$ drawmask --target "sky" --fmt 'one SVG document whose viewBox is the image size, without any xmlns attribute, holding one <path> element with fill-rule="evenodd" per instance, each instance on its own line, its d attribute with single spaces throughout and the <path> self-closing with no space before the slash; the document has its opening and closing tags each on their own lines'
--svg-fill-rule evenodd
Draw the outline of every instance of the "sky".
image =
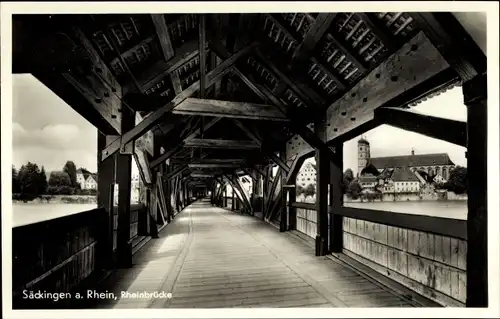
<svg viewBox="0 0 500 319">
<path fill-rule="evenodd" d="M 97 172 L 97 129 L 70 107 L 61 99 L 30 74 L 14 74 L 13 82 L 13 165 L 18 169 L 29 161 L 45 167 L 45 171 L 49 172 L 62 169 L 66 161 L 70 160 L 74 162 L 77 168 L 85 168 L 93 172 Z M 133 164 L 133 172 L 137 172 L 136 164 Z"/>
<path fill-rule="evenodd" d="M 46 171 L 61 170 L 67 160 L 73 160 L 78 168 L 83 167 L 93 172 L 97 171 L 97 130 L 85 119 L 76 112 L 35 78 L 30 74 L 13 75 L 13 165 L 18 168 L 30 161 L 45 167 Z M 413 147 L 416 154 L 435 153 L 448 153 L 453 162 L 457 165 L 466 166 L 465 153 L 466 149 L 452 144 L 384 125 L 370 131 L 362 135 L 371 143 L 371 153 L 372 157 L 410 154 Z M 466 121 L 466 107 L 464 106 L 461 88 L 458 87 L 424 102 L 413 108 L 413 110 L 425 114 L 452 119 Z M 344 169 L 351 168 L 357 174 L 357 142 L 359 136 L 344 144 Z M 137 167 L 133 163 L 133 173 L 137 174 Z"/>
</svg>

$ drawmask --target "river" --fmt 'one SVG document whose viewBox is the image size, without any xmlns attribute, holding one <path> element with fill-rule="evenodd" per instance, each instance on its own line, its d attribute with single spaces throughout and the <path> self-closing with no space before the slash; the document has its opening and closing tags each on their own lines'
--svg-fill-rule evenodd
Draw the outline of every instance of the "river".
<svg viewBox="0 0 500 319">
<path fill-rule="evenodd" d="M 50 204 L 29 204 L 17 203 L 13 205 L 13 227 L 15 227 L 39 222 L 60 217 L 94 209 L 97 208 L 97 204 L 64 204 L 58 203 Z"/>
<path fill-rule="evenodd" d="M 463 219 L 467 218 L 467 201 L 428 201 L 426 202 L 383 202 L 361 203 L 345 203 L 345 206 L 378 210 L 390 211 L 402 213 L 434 216 L 448 218 Z M 29 224 L 73 214 L 97 208 L 97 204 L 13 204 L 13 227 Z"/>
<path fill-rule="evenodd" d="M 347 207 L 351 207 L 378 210 L 389 211 L 409 214 L 424 215 L 447 218 L 467 220 L 467 200 L 450 200 L 444 201 L 407 201 L 395 202 L 391 201 L 385 202 L 350 202 L 343 204 Z"/>
</svg>

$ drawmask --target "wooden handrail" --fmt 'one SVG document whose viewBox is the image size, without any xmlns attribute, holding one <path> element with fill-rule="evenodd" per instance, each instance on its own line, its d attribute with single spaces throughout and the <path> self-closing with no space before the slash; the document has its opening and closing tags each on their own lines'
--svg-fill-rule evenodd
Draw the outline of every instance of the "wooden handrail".
<svg viewBox="0 0 500 319">
<path fill-rule="evenodd" d="M 289 203 L 290 208 L 291 207 L 307 209 L 311 210 L 315 210 L 316 208 L 316 204 L 314 203 L 307 203 L 299 202 L 295 202 L 293 203 Z"/>
<path fill-rule="evenodd" d="M 378 210 L 365 209 L 349 207 L 341 207 L 339 211 L 334 213 L 342 216 L 386 225 L 419 231 L 466 240 L 467 240 L 467 229 L 466 220 L 439 217 L 423 215 L 409 214 Z M 315 203 L 307 203 L 295 202 L 288 205 L 291 207 L 313 210 L 317 209 Z"/>
<path fill-rule="evenodd" d="M 346 217 L 373 222 L 386 225 L 414 230 L 429 233 L 467 240 L 467 225 L 466 220 L 420 215 L 409 214 L 378 210 L 363 209 L 347 207 L 341 207 L 338 214 Z"/>
</svg>

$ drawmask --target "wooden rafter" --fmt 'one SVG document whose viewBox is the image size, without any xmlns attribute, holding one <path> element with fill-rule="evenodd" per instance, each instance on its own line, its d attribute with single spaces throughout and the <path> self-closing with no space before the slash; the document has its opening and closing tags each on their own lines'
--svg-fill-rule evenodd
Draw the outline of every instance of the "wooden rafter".
<svg viewBox="0 0 500 319">
<path fill-rule="evenodd" d="M 279 121 L 288 121 L 285 115 L 272 105 L 258 104 L 242 102 L 238 102 L 204 99 L 188 98 L 174 108 L 172 113 L 177 114 L 191 115 L 210 116 L 258 120 Z"/>
<path fill-rule="evenodd" d="M 116 141 L 103 150 L 101 160 L 103 160 L 114 153 L 119 149 L 121 144 L 126 144 L 140 137 L 158 123 L 164 116 L 168 114 L 179 104 L 199 90 L 200 81 L 198 80 L 180 94 L 176 96 L 173 100 L 154 112 L 148 116 L 131 130 L 126 132 L 122 132 L 121 141 Z M 207 74 L 207 82 L 210 86 L 219 77 L 224 75 L 239 58 L 247 54 L 254 48 L 254 44 L 239 51 L 219 65 Z"/>
<path fill-rule="evenodd" d="M 306 59 L 314 50 L 317 44 L 326 32 L 331 24 L 337 13 L 319 13 L 311 25 L 306 33 L 302 42 L 296 49 L 294 53 L 291 61 L 290 66 L 297 61 L 302 61 Z"/>
<path fill-rule="evenodd" d="M 164 162 L 169 158 L 181 151 L 185 145 L 185 142 L 190 140 L 200 135 L 200 128 L 195 126 L 190 126 L 191 131 L 188 136 L 184 137 L 184 134 L 180 134 L 177 138 L 170 142 L 170 145 L 172 145 L 172 148 L 170 152 L 166 152 L 160 155 L 154 159 L 150 162 L 150 166 L 154 168 L 155 167 Z M 206 124 L 205 129 L 208 129 L 215 125 L 221 118 L 214 118 L 210 122 Z"/>
<path fill-rule="evenodd" d="M 193 164 L 197 165 L 210 164 L 237 164 L 242 165 L 246 162 L 244 159 L 240 158 L 230 158 L 232 159 L 224 158 L 213 158 L 205 159 L 207 158 L 203 159 L 173 159 L 172 158 L 171 163 L 176 164 Z"/>
<path fill-rule="evenodd" d="M 343 96 L 329 106 L 327 113 L 326 120 L 330 124 L 327 130 L 328 140 L 340 138 L 355 128 L 373 120 L 373 111 L 377 108 L 397 100 L 399 105 L 387 105 L 400 107 L 412 101 L 417 97 L 422 97 L 432 91 L 431 84 L 427 85 L 425 82 L 442 81 L 441 85 L 454 79 L 450 72 L 442 73 L 450 67 L 442 56 L 423 33 L 420 32 L 369 73 Z M 296 152 L 300 155 L 312 152 L 313 148 L 303 145 Z M 426 68 L 421 67 L 426 64 Z"/>
<path fill-rule="evenodd" d="M 285 83 L 293 92 L 309 106 L 323 105 L 324 101 L 316 92 L 306 87 L 302 83 L 298 84 L 292 80 L 272 62 L 267 58 L 266 58 L 261 50 L 256 50 L 257 55 L 267 68 L 271 70 L 281 82 Z"/>
<path fill-rule="evenodd" d="M 151 17 L 161 46 L 163 57 L 166 62 L 170 60 L 175 54 L 172 44 L 169 31 L 163 14 L 152 14 Z"/>
<path fill-rule="evenodd" d="M 305 156 L 297 156 L 294 160 L 289 170 L 285 179 L 285 185 L 289 185 L 293 182 L 294 185 L 295 183 L 295 179 L 298 172 L 302 166 L 306 158 Z"/>
<path fill-rule="evenodd" d="M 464 82 L 473 79 L 476 75 L 486 73 L 486 56 L 467 32 L 451 13 L 447 12 L 442 12 L 436 13 L 428 12 L 416 13 L 409 13 L 433 44 L 437 47 L 440 52 L 449 64 L 457 73 Z"/>
<path fill-rule="evenodd" d="M 233 121 L 249 138 L 262 147 L 263 146 L 263 142 L 261 137 L 257 136 L 257 132 L 254 130 L 252 130 L 239 120 L 233 119 Z M 269 156 L 273 162 L 279 166 L 284 170 L 288 172 L 289 168 L 286 164 L 286 163 L 270 150 L 268 145 L 264 145 L 263 150 L 264 155 Z"/>
<path fill-rule="evenodd" d="M 329 149 L 326 143 L 317 138 L 313 132 L 302 124 L 295 118 L 290 118 L 289 115 L 290 122 L 289 124 L 294 131 L 298 134 L 310 145 L 315 148 L 320 148 L 324 150 L 328 154 L 329 154 L 332 159 L 335 157 L 333 152 Z M 284 109 L 284 106 L 271 92 L 264 88 L 267 91 L 263 92 L 261 91 L 260 93 L 268 96 L 270 100 L 276 101 L 276 106 L 282 110 Z M 257 88 L 254 84 L 253 88 Z"/>
<path fill-rule="evenodd" d="M 254 150 L 259 149 L 259 145 L 251 141 L 228 140 L 212 139 L 192 139 L 185 142 L 185 147 L 200 147 L 207 148 L 224 149 L 247 150 Z"/>
<path fill-rule="evenodd" d="M 187 165 L 190 167 L 188 168 L 239 168 L 243 165 L 242 164 L 234 163 L 191 163 Z"/>
<path fill-rule="evenodd" d="M 164 78 L 164 77 L 169 75 L 186 63 L 194 58 L 198 55 L 198 41 L 190 41 L 185 43 L 175 50 L 176 51 L 174 57 L 167 62 L 161 60 L 149 67 L 147 67 L 138 75 L 137 79 L 141 88 L 141 92 L 145 91 L 153 86 Z M 127 83 L 125 86 L 127 92 L 131 91 L 131 84 Z"/>
<path fill-rule="evenodd" d="M 198 52 L 199 50 L 200 83 L 200 87 L 199 94 L 200 98 L 204 98 L 205 96 L 206 83 L 205 82 L 206 60 L 206 53 L 204 49 L 206 40 L 205 19 L 205 14 L 198 14 L 199 20 L 199 45 Z"/>
<path fill-rule="evenodd" d="M 379 108 L 375 110 L 375 119 L 382 123 L 427 136 L 445 141 L 465 147 L 467 146 L 467 123 L 459 121 L 420 114 L 396 108 Z"/>
<path fill-rule="evenodd" d="M 355 13 L 360 17 L 363 22 L 367 25 L 371 32 L 373 32 L 380 40 L 385 47 L 392 53 L 396 48 L 398 46 L 394 44 L 398 42 L 397 38 L 390 38 L 386 30 L 382 29 L 382 28 L 372 17 L 365 13 L 361 12 Z"/>
<path fill-rule="evenodd" d="M 129 65 L 128 64 L 125 60 L 124 58 L 117 42 L 117 38 L 109 32 L 109 28 L 107 27 L 103 29 L 106 38 L 108 38 L 114 51 L 116 56 L 125 69 L 125 70 L 129 76 L 136 88 L 142 93 L 140 85 L 135 76 L 130 69 Z"/>
</svg>

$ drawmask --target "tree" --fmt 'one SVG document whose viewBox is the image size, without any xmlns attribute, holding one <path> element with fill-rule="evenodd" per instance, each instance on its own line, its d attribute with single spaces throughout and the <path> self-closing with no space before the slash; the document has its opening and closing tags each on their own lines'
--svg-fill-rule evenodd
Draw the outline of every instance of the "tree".
<svg viewBox="0 0 500 319">
<path fill-rule="evenodd" d="M 353 180 L 349 185 L 347 189 L 347 194 L 353 199 L 357 199 L 359 196 L 361 192 L 362 188 L 358 181 L 359 180 Z"/>
<path fill-rule="evenodd" d="M 46 194 L 48 186 L 47 178 L 45 170 L 43 166 L 42 167 L 40 173 L 40 178 L 39 183 L 40 181 L 39 188 L 39 194 Z"/>
<path fill-rule="evenodd" d="M 297 187 L 296 191 L 297 195 L 303 194 L 305 191 L 305 190 L 301 185 L 297 185 Z"/>
<path fill-rule="evenodd" d="M 364 168 L 362 170 L 360 174 L 361 175 L 367 174 L 371 174 L 375 176 L 378 176 L 380 173 L 376 167 L 372 164 L 370 163 Z"/>
<path fill-rule="evenodd" d="M 33 163 L 29 162 L 27 164 L 22 166 L 19 171 L 18 174 L 19 189 L 22 197 L 25 198 L 34 198 L 39 195 L 40 187 L 40 171 L 37 165 Z"/>
<path fill-rule="evenodd" d="M 316 192 L 315 185 L 313 184 L 309 184 L 306 188 L 304 192 L 305 196 L 313 196 Z"/>
<path fill-rule="evenodd" d="M 18 173 L 14 166 L 12 166 L 12 193 L 18 193 L 19 191 L 18 174 Z"/>
<path fill-rule="evenodd" d="M 348 187 L 354 178 L 354 174 L 352 170 L 353 169 L 348 168 L 343 174 L 343 178 L 342 189 L 343 193 L 346 193 Z"/>
<path fill-rule="evenodd" d="M 71 182 L 69 186 L 76 187 L 77 183 L 76 171 L 77 171 L 76 167 L 73 161 L 67 161 L 63 168 L 63 172 L 67 173 L 70 179 L 70 183 Z"/>
<path fill-rule="evenodd" d="M 62 171 L 52 171 L 50 175 L 48 183 L 50 186 L 55 187 L 67 186 L 70 187 L 72 186 L 71 181 L 69 176 L 66 172 Z"/>
<path fill-rule="evenodd" d="M 467 192 L 467 169 L 466 167 L 456 166 L 450 173 L 449 180 L 445 183 L 444 188 L 455 193 L 456 194 L 463 194 Z"/>
</svg>

